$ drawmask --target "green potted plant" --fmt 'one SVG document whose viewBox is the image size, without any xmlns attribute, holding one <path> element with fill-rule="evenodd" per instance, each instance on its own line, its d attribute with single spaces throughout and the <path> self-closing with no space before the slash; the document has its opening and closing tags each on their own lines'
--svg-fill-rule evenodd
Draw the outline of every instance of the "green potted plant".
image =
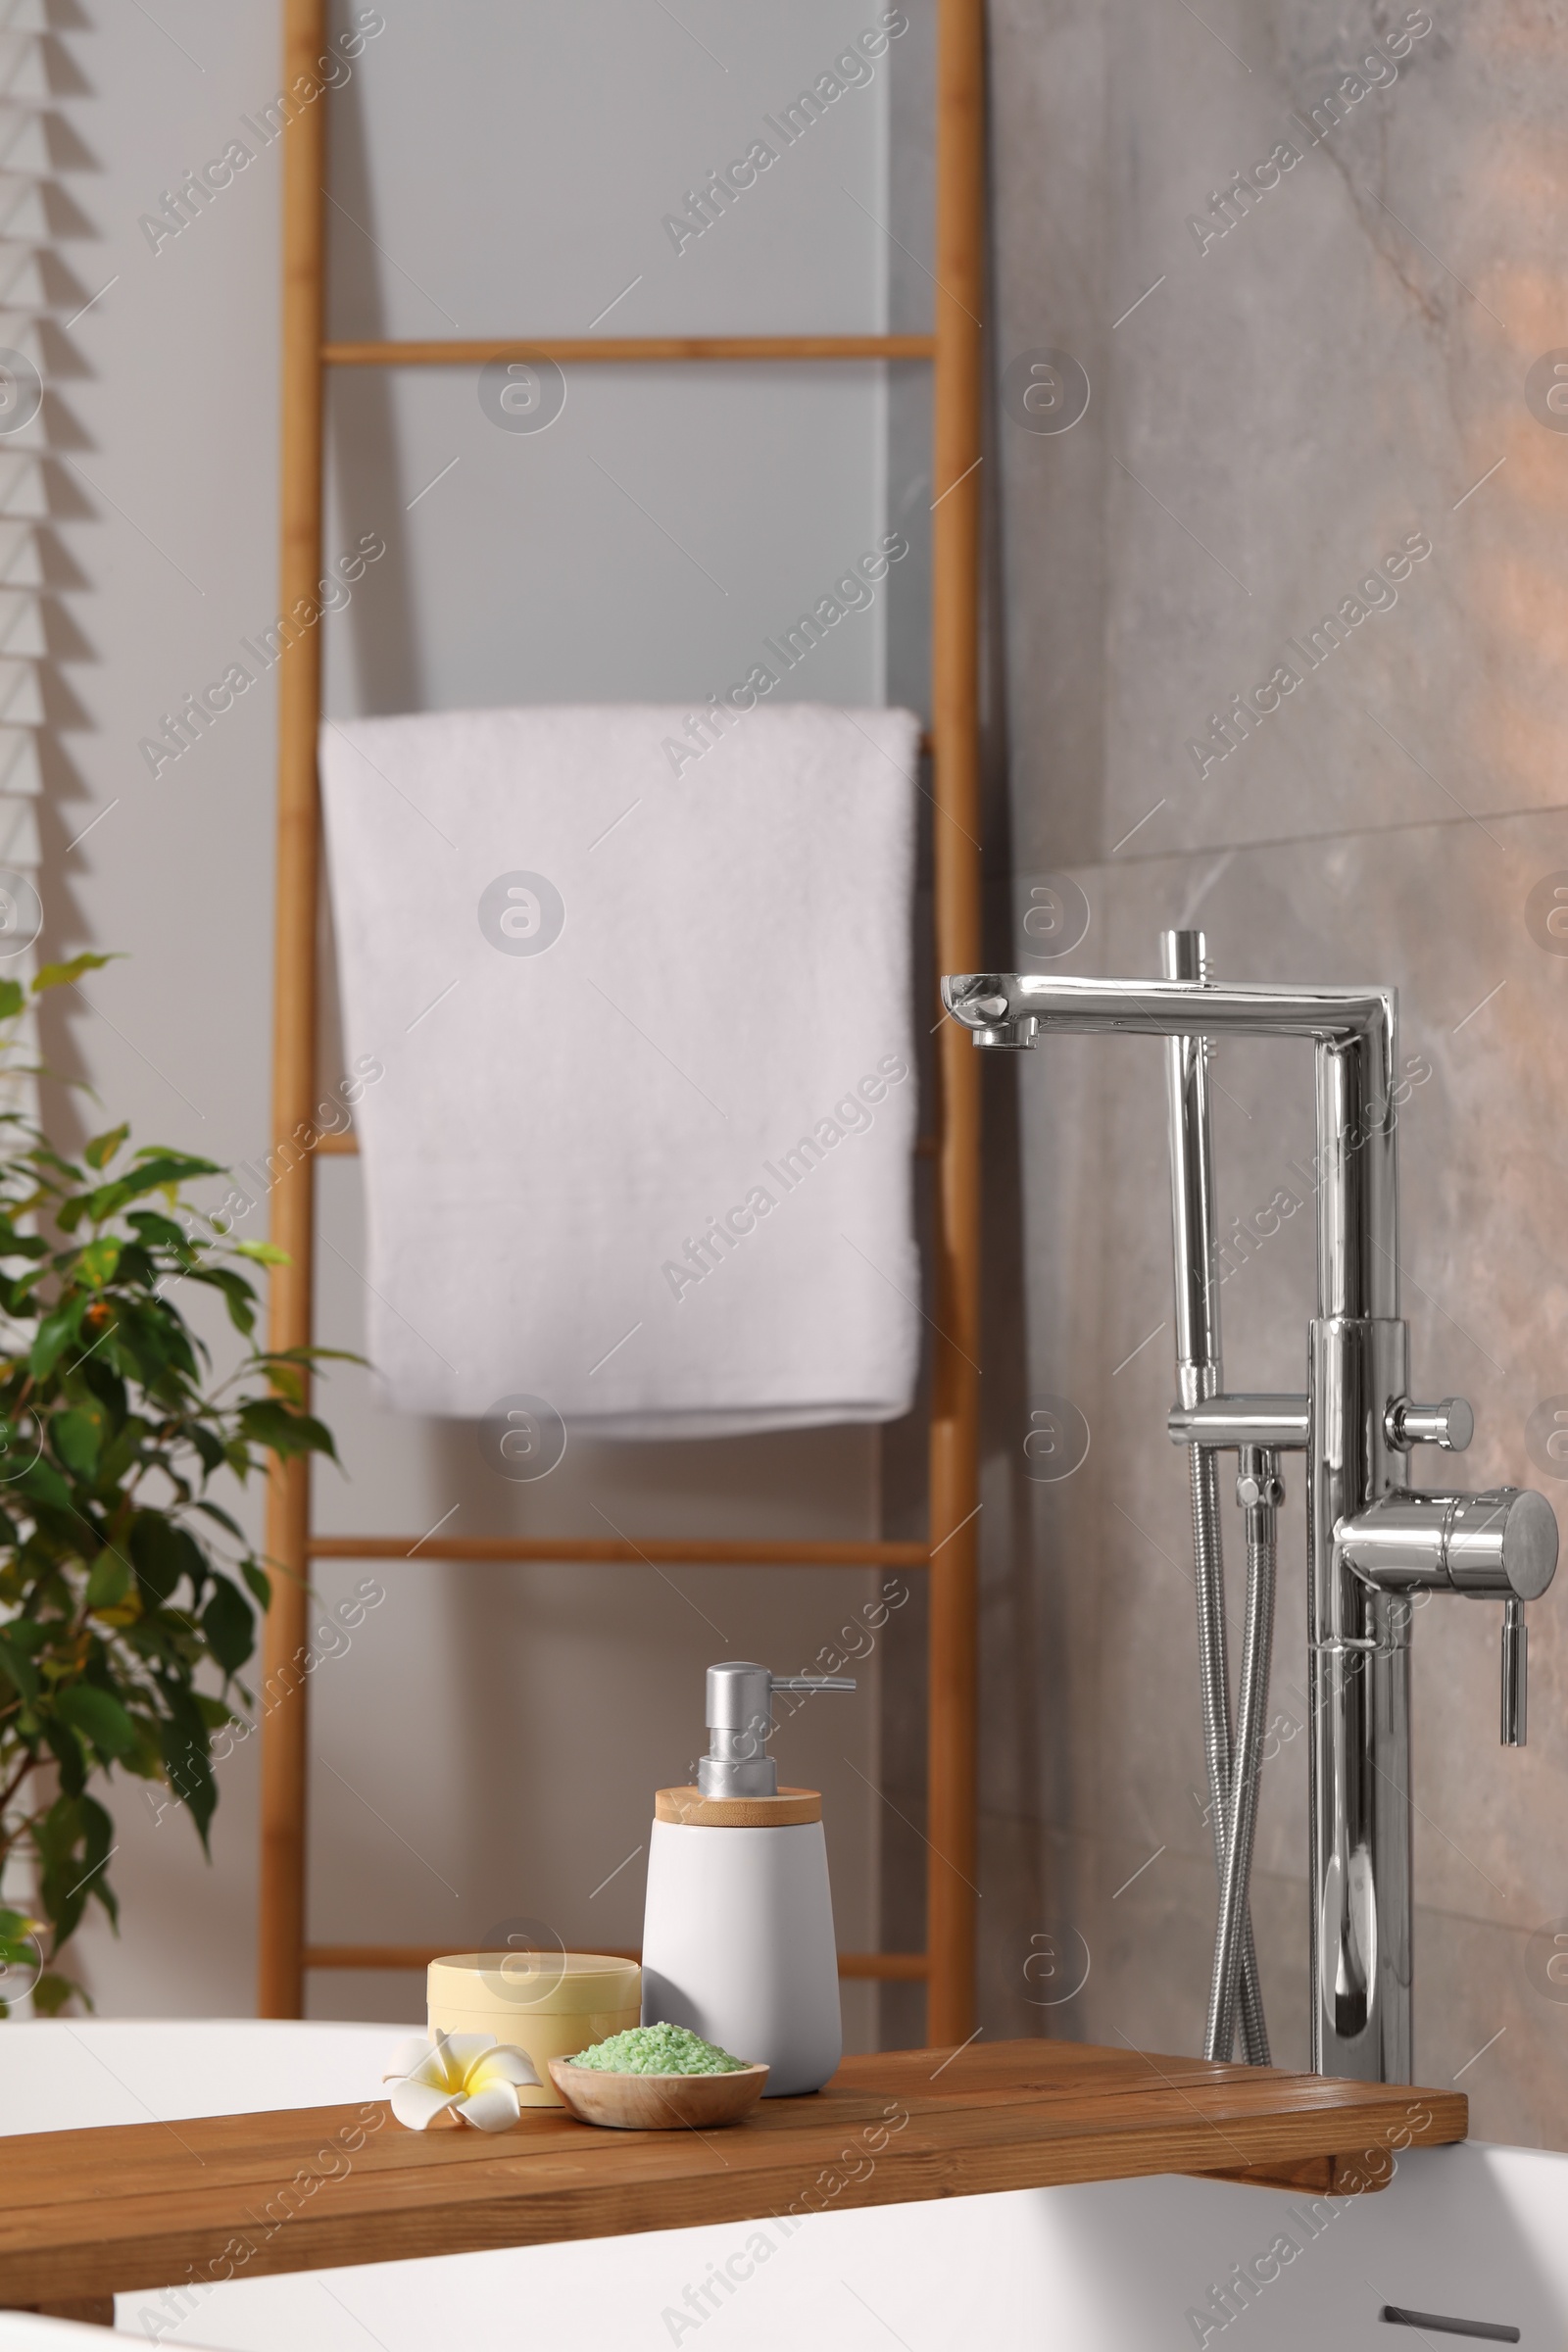
<svg viewBox="0 0 1568 2352">
<path fill-rule="evenodd" d="M 172 1788 L 206 1845 L 217 1798 L 210 1740 L 252 1696 L 238 1677 L 255 1648 L 257 1612 L 270 1604 L 270 1577 L 240 1526 L 209 1490 L 230 1474 L 243 1483 L 270 1457 L 334 1452 L 329 1431 L 305 1409 L 302 1374 L 315 1350 L 269 1353 L 254 1347 L 257 1298 L 247 1268 L 279 1258 L 266 1243 L 235 1242 L 181 1200 L 181 1185 L 221 1171 L 207 1160 L 159 1147 L 131 1150 L 124 1126 L 93 1137 L 76 1162 L 55 1150 L 36 1124 L 12 1107 L 0 1110 L 0 1864 L 27 1862 L 37 1896 L 31 1912 L 0 1904 L 0 1959 L 12 1984 L 30 1981 L 35 2007 L 53 2014 L 77 1990 L 55 1964 L 90 1901 L 118 1916 L 108 1872 L 115 1828 L 98 1789 L 117 1770 Z M 213 1387 L 207 1350 L 180 1313 L 178 1291 L 191 1283 L 219 1292 L 246 1349 L 233 1373 Z M 0 979 L 0 1076 L 25 1075 L 10 1057 L 27 1000 L 108 960 L 88 955 L 41 970 L 30 985 Z"/>
</svg>

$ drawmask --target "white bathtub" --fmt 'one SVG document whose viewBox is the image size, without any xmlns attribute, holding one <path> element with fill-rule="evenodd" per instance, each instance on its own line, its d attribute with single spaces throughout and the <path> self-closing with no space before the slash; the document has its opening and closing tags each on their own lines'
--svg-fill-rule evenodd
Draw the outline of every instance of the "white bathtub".
<svg viewBox="0 0 1568 2352">
<path fill-rule="evenodd" d="M 1385 2305 L 1515 2328 L 1532 2352 L 1563 2352 L 1568 2343 L 1568 2157 L 1475 2144 L 1405 2155 L 1386 2191 L 1318 2205 L 1297 2195 L 1172 2178 L 1011 2193 L 811 2218 L 785 2239 L 779 2224 L 746 2225 L 351 2269 L 215 2286 L 181 2313 L 151 2291 L 118 2298 L 118 2331 L 230 2352 L 631 2352 L 693 2344 L 703 2352 L 1175 2352 L 1202 2341 L 1230 2352 L 1412 2352 L 1478 2339 L 1382 2322 Z M 0 2026 L 0 2130 L 6 2132 L 361 2099 L 378 2094 L 381 2062 L 400 2034 L 378 2026 L 86 2021 Z M 102 2344 L 103 2332 L 0 2315 L 0 2352 Z M 1254 2275 L 1228 2321 L 1212 2296 L 1240 2268 Z"/>
</svg>

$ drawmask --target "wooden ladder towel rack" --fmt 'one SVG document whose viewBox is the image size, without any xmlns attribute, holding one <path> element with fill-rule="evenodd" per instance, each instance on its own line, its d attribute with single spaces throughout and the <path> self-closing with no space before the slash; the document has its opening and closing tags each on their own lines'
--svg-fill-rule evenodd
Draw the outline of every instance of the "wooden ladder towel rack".
<svg viewBox="0 0 1568 2352">
<path fill-rule="evenodd" d="M 323 1537 L 312 1533 L 309 1465 L 293 1461 L 273 1473 L 268 1503 L 268 1551 L 281 1567 L 266 1628 L 265 1674 L 284 1694 L 266 1714 L 263 1738 L 259 2011 L 266 2017 L 301 2016 L 309 1968 L 418 1967 L 432 1954 L 410 1946 L 309 1945 L 306 1917 L 307 1689 L 284 1672 L 306 1640 L 309 1563 L 319 1558 L 425 1556 L 450 1561 L 656 1562 L 794 1567 L 889 1565 L 927 1571 L 929 1584 L 927 1940 L 924 1954 L 844 1954 L 844 1976 L 927 1983 L 927 2041 L 960 2043 L 973 2030 L 975 1964 L 979 1233 L 978 1061 L 961 1027 L 945 1021 L 938 1036 L 935 1305 L 930 1388 L 929 1532 L 926 1542 L 645 1542 L 546 1538 Z M 933 760 L 935 946 L 938 970 L 974 969 L 981 959 L 979 850 L 979 562 L 984 92 L 983 0 L 938 0 L 935 327 L 930 335 L 684 337 L 331 343 L 324 340 L 325 103 L 301 106 L 283 133 L 281 590 L 283 610 L 312 595 L 321 567 L 324 382 L 329 368 L 467 366 L 543 354 L 563 364 L 930 361 L 933 370 L 931 752 Z M 311 1120 L 316 1102 L 319 838 L 317 746 L 320 708 L 320 631 L 303 633 L 279 662 L 273 1133 L 289 1136 Z M 290 1260 L 271 1275 L 270 1344 L 281 1349 L 313 1339 L 314 1159 L 310 1152 L 280 1174 L 272 1192 L 271 1234 Z M 324 43 L 325 0 L 284 0 L 285 88 L 312 74 Z"/>
</svg>

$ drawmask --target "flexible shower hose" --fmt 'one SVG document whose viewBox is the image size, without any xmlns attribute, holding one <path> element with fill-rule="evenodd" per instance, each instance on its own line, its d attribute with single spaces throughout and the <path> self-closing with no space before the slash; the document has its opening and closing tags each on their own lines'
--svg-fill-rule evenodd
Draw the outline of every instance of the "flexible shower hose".
<svg viewBox="0 0 1568 2352">
<path fill-rule="evenodd" d="M 1241 1714 L 1251 1747 L 1233 1749 L 1225 1628 L 1223 1567 L 1215 1451 L 1196 1445 L 1189 1452 L 1204 1742 L 1208 1768 L 1210 1808 L 1221 1906 L 1204 2045 L 1207 2058 L 1230 2061 L 1239 2010 L 1245 2059 L 1251 2065 L 1269 2064 L 1269 2047 L 1249 1905 L 1252 1835 L 1266 1708 L 1269 1641 L 1255 1639 L 1254 1587 L 1260 1602 L 1265 1580 L 1269 1633 L 1273 1624 L 1273 1544 L 1268 1545 L 1268 1577 L 1254 1576 L 1251 1544 L 1249 1553 L 1249 1606 Z M 1248 1798 L 1246 1851 L 1231 1862 L 1237 1788 Z M 1230 1972 L 1230 1999 L 1219 1968 L 1222 1949 Z"/>
<path fill-rule="evenodd" d="M 1240 1991 L 1245 2000 L 1245 1981 L 1239 1985 L 1242 1953 L 1252 1956 L 1250 1892 L 1267 1710 L 1276 1583 L 1276 1544 L 1272 1506 L 1248 1507 L 1247 1617 L 1234 1751 L 1226 1854 L 1223 1866 L 1209 2014 L 1209 2035 L 1217 2047 L 1228 2055 L 1234 2039 Z M 1251 2025 L 1243 2016 L 1245 2055 L 1253 2065 L 1270 2062 L 1260 1996 L 1256 2007 L 1256 2048 Z"/>
</svg>

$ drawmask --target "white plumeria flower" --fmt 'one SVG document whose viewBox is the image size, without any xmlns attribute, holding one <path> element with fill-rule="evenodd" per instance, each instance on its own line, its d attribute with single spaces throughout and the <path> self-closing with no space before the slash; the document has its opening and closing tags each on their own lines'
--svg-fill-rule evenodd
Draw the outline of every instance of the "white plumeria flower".
<svg viewBox="0 0 1568 2352">
<path fill-rule="evenodd" d="M 509 2131 L 519 2120 L 518 2086 L 540 2086 L 540 2078 L 526 2052 L 514 2046 L 499 2044 L 494 2034 L 437 2033 L 433 2042 L 416 2038 L 400 2044 L 382 2081 L 391 2083 L 390 2102 L 395 2119 L 410 2130 L 422 2131 L 445 2113 L 486 2132 Z"/>
</svg>

